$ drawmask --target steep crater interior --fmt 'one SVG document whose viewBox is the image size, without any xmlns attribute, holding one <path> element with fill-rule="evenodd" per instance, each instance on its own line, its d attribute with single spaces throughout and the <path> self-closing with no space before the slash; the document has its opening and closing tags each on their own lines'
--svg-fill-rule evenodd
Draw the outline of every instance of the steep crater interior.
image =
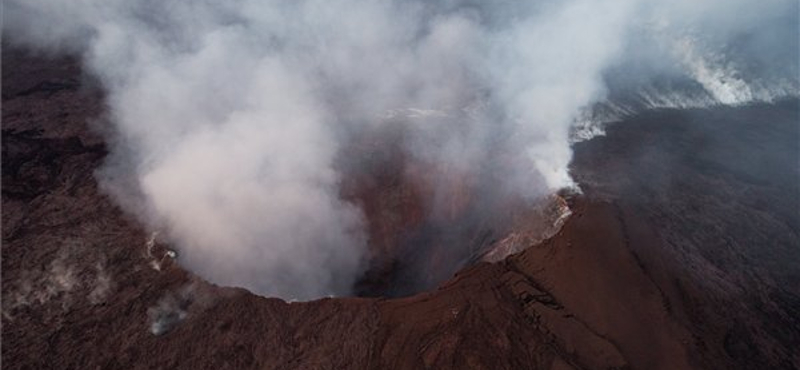
<svg viewBox="0 0 800 370">
<path fill-rule="evenodd" d="M 360 132 L 352 137 L 351 144 L 342 150 L 337 161 L 338 169 L 342 174 L 341 198 L 359 207 L 364 218 L 367 237 L 367 268 L 353 286 L 353 295 L 394 297 L 405 296 L 431 289 L 453 276 L 459 269 L 481 261 L 495 262 L 553 235 L 569 214 L 569 208 L 562 197 L 556 194 L 525 198 L 519 191 L 502 187 L 504 177 L 515 165 L 512 161 L 525 160 L 502 146 L 484 156 L 492 163 L 473 163 L 465 166 L 440 160 L 431 160 L 409 149 L 419 130 L 418 122 L 401 119 Z M 425 125 L 437 125 L 441 123 L 427 121 Z"/>
</svg>

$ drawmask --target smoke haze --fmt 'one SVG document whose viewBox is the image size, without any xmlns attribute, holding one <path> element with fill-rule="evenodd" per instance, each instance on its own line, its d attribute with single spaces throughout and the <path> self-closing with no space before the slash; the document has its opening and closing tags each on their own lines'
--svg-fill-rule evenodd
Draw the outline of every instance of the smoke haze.
<svg viewBox="0 0 800 370">
<path fill-rule="evenodd" d="M 745 103 L 798 95 L 798 3 L 793 0 L 772 0 L 761 2 L 708 0 L 661 3 L 638 0 L 604 2 L 585 0 L 483 3 L 464 0 L 439 1 L 315 0 L 291 1 L 11 0 L 5 2 L 4 36 L 12 43 L 52 53 L 77 53 L 106 89 L 111 129 L 111 155 L 98 175 L 102 188 L 152 230 L 160 230 L 181 252 L 181 263 L 214 283 L 246 287 L 259 294 L 301 299 L 348 294 L 366 267 L 367 239 L 363 211 L 341 196 L 342 168 L 355 161 L 342 154 L 360 132 L 390 125 L 407 125 L 412 133 L 403 142 L 404 150 L 426 163 L 475 177 L 479 195 L 489 199 L 512 197 L 535 201 L 573 184 L 568 172 L 571 136 L 583 120 L 607 120 L 647 108 Z"/>
</svg>

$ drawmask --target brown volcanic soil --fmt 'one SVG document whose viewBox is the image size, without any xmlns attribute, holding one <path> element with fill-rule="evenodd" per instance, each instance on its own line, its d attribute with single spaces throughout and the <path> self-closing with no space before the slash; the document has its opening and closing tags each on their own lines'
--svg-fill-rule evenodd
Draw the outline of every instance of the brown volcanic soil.
<svg viewBox="0 0 800 370">
<path fill-rule="evenodd" d="M 757 254 L 735 243 L 709 251 L 700 242 L 717 235 L 705 227 L 691 235 L 692 225 L 682 225 L 677 210 L 699 217 L 707 203 L 653 201 L 670 191 L 622 180 L 623 185 L 607 181 L 639 167 L 652 168 L 653 163 L 626 160 L 641 139 L 623 125 L 610 129 L 609 137 L 577 146 L 576 177 L 589 186 L 585 196 L 570 199 L 573 215 L 555 237 L 495 264 L 480 263 L 462 271 L 435 290 L 400 299 L 342 298 L 293 303 L 255 296 L 244 290 L 214 287 L 166 258 L 158 270 L 151 267 L 154 259 L 160 259 L 167 249 L 158 243 L 148 254 L 146 233 L 99 192 L 92 173 L 106 155 L 102 142 L 85 125 L 101 115 L 101 95 L 81 78 L 76 61 L 28 56 L 17 50 L 3 49 L 2 256 L 2 366 L 11 369 L 143 369 L 147 368 L 382 369 L 402 368 L 569 369 L 631 368 L 640 369 L 799 367 L 800 358 L 790 350 L 798 345 L 797 309 L 796 274 L 771 275 L 766 268 L 749 269 Z M 767 232 L 780 232 L 781 245 L 768 250 L 786 252 L 778 266 L 795 261 L 796 235 L 772 223 Z M 161 335 L 152 334 L 153 322 L 164 324 Z M 614 196 L 623 190 L 634 195 L 629 201 Z M 686 138 L 675 132 L 678 142 L 702 138 Z"/>
</svg>

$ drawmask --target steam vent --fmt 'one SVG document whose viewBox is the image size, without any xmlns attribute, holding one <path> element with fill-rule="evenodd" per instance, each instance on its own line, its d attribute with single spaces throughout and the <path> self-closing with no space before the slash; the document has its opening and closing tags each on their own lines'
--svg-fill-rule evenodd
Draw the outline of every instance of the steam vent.
<svg viewBox="0 0 800 370">
<path fill-rule="evenodd" d="M 647 369 L 800 369 L 800 3 L 794 1 L 697 0 L 660 3 L 642 0 L 595 1 L 339 0 L 81 1 L 7 0 L 2 11 L 2 267 L 0 366 L 4 369 Z"/>
</svg>

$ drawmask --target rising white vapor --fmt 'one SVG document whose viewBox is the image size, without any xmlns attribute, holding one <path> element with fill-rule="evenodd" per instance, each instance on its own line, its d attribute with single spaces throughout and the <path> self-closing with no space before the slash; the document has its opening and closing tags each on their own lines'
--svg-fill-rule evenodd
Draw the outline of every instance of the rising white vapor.
<svg viewBox="0 0 800 370">
<path fill-rule="evenodd" d="M 573 184 L 569 174 L 571 127 L 588 107 L 607 98 L 612 67 L 658 59 L 651 70 L 633 72 L 641 82 L 658 75 L 684 73 L 714 91 L 720 101 L 740 98 L 725 89 L 748 83 L 745 78 L 719 78 L 697 49 L 684 61 L 667 51 L 679 37 L 686 24 L 710 31 L 719 42 L 750 31 L 796 4 L 780 0 L 757 8 L 744 1 L 732 2 L 752 12 L 728 11 L 731 2 L 679 2 L 661 6 L 642 0 L 603 1 L 582 0 L 526 2 L 501 1 L 490 5 L 463 1 L 302 0 L 298 1 L 8 0 L 3 25 L 10 42 L 49 51 L 81 54 L 90 73 L 98 77 L 106 89 L 113 134 L 109 138 L 113 152 L 99 175 L 103 188 L 152 230 L 159 230 L 181 250 L 181 263 L 215 283 L 246 287 L 260 294 L 302 299 L 347 294 L 365 267 L 366 240 L 361 210 L 340 197 L 342 151 L 354 133 L 378 125 L 400 124 L 396 112 L 412 112 L 422 118 L 405 146 L 420 159 L 483 176 L 493 165 L 498 146 L 516 158 L 491 178 L 503 178 L 503 184 L 484 188 L 534 200 Z M 641 39 L 654 40 L 650 48 L 635 48 Z M 660 28 L 642 25 L 642 19 L 661 24 Z"/>
</svg>

